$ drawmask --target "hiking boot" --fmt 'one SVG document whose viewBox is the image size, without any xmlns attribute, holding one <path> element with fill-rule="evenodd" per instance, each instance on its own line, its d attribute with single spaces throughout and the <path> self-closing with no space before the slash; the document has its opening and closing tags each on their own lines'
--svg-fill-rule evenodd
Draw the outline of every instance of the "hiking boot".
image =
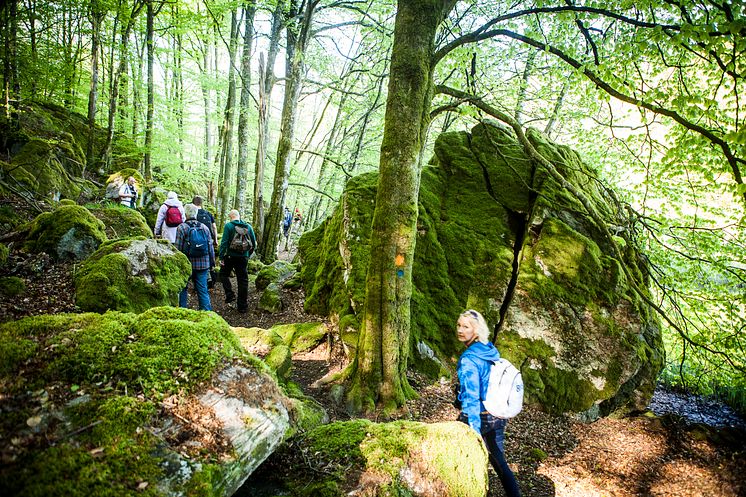
<svg viewBox="0 0 746 497">
<path fill-rule="evenodd" d="M 235 297 L 233 296 L 226 296 L 225 301 L 225 305 L 230 304 L 235 301 Z"/>
</svg>

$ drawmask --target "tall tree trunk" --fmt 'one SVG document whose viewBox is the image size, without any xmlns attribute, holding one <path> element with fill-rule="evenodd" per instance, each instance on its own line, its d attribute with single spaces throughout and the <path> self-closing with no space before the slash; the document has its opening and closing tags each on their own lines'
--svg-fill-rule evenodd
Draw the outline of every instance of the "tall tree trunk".
<svg viewBox="0 0 746 497">
<path fill-rule="evenodd" d="M 120 103 L 120 91 L 122 87 L 121 81 L 126 71 L 128 61 L 129 39 L 136 18 L 144 5 L 143 0 L 136 0 L 131 11 L 122 22 L 121 34 L 120 39 L 119 62 L 117 68 L 112 75 L 111 92 L 109 102 L 109 109 L 106 141 L 102 157 L 105 168 L 108 169 L 111 163 L 112 146 L 115 129 L 115 120 L 117 113 L 117 108 Z"/>
<path fill-rule="evenodd" d="M 151 159 L 153 135 L 154 101 L 154 23 L 155 11 L 153 3 L 154 0 L 147 0 L 146 38 L 147 58 L 147 109 L 145 134 L 144 173 L 145 180 L 150 182 L 153 173 Z"/>
<path fill-rule="evenodd" d="M 173 97 L 175 115 L 177 127 L 177 133 L 178 145 L 177 154 L 179 158 L 179 165 L 181 169 L 184 169 L 185 162 L 184 157 L 184 106 L 182 58 L 183 47 L 181 30 L 177 29 L 174 35 L 174 99 Z M 179 4 L 177 2 L 173 8 L 174 23 L 177 27 L 181 21 L 180 18 Z"/>
<path fill-rule="evenodd" d="M 31 63 L 32 75 L 30 85 L 31 95 L 37 95 L 37 86 L 38 62 L 37 39 L 36 19 L 37 15 L 36 10 L 36 4 L 33 0 L 29 0 L 27 4 L 28 16 L 28 33 L 30 45 L 31 57 Z"/>
<path fill-rule="evenodd" d="M 265 163 L 269 129 L 269 114 L 271 93 L 276 80 L 273 69 L 276 58 L 279 51 L 279 45 L 283 22 L 283 13 L 285 0 L 278 0 L 274 10 L 266 66 L 262 55 L 260 53 L 258 120 L 258 130 L 255 166 L 254 189 L 254 203 L 252 223 L 257 240 L 257 246 L 261 247 L 264 243 L 264 197 L 263 190 Z"/>
<path fill-rule="evenodd" d="M 4 62 L 3 67 L 4 86 L 3 90 L 4 94 L 4 102 L 6 110 L 6 114 L 9 118 L 14 113 L 14 109 L 17 108 L 20 97 L 20 84 L 18 76 L 18 66 L 17 39 L 18 23 L 17 0 L 11 0 L 3 5 Z"/>
<path fill-rule="evenodd" d="M 531 49 L 528 55 L 520 83 L 515 110 L 515 119 L 519 124 L 523 122 L 523 112 L 529 80 L 534 68 L 534 62 L 537 54 L 536 50 Z"/>
<path fill-rule="evenodd" d="M 378 404 L 388 411 L 402 405 L 413 392 L 405 379 L 409 342 L 413 260 L 415 247 L 421 151 L 425 141 L 433 92 L 434 42 L 437 29 L 457 0 L 399 0 L 395 24 L 384 132 L 381 150 L 379 179 L 370 244 L 370 260 L 366 281 L 366 296 L 357 353 L 351 369 L 352 378 L 347 397 L 350 407 L 356 410 L 371 410 Z"/>
<path fill-rule="evenodd" d="M 273 190 L 268 213 L 265 219 L 263 245 L 259 247 L 260 258 L 266 263 L 270 263 L 276 259 L 276 249 L 279 238 L 286 192 L 288 184 L 291 153 L 297 115 L 297 106 L 303 84 L 305 68 L 304 60 L 305 52 L 310 35 L 313 13 L 319 0 L 309 0 L 303 13 L 300 24 L 290 22 L 287 28 L 286 68 L 285 93 L 283 103 L 280 134 L 277 150 Z M 295 5 L 291 9 L 291 15 L 298 11 Z"/>
<path fill-rule="evenodd" d="M 238 44 L 238 18 L 237 7 L 231 12 L 231 29 L 229 47 L 229 74 L 228 95 L 225 108 L 223 126 L 221 132 L 221 141 L 222 148 L 220 154 L 221 165 L 218 183 L 218 202 L 217 206 L 218 216 L 218 225 L 222 225 L 227 216 L 230 204 L 231 181 L 233 162 L 233 134 L 236 98 L 236 82 L 235 61 Z"/>
<path fill-rule="evenodd" d="M 567 93 L 569 89 L 572 77 L 572 73 L 564 80 L 563 86 L 557 99 L 551 115 L 549 120 L 544 130 L 544 132 L 546 135 L 551 137 L 554 130 L 555 123 L 557 122 L 561 110 Z"/>
<path fill-rule="evenodd" d="M 204 162 L 205 168 L 208 168 L 212 162 L 212 146 L 213 142 L 212 133 L 212 101 L 209 86 L 205 82 L 201 82 L 201 86 L 204 106 Z M 203 46 L 203 77 L 208 77 L 210 66 L 210 56 L 209 58 L 210 45 Z"/>
<path fill-rule="evenodd" d="M 87 153 L 87 165 L 92 167 L 95 163 L 95 123 L 98 98 L 99 69 L 101 26 L 105 13 L 103 5 L 97 0 L 93 0 L 90 6 L 90 14 L 92 44 L 91 49 L 91 77 L 88 104 L 87 118 L 89 130 Z"/>
<path fill-rule="evenodd" d="M 256 11 L 256 0 L 246 0 L 244 4 L 244 34 L 243 51 L 241 61 L 241 88 L 238 133 L 238 160 L 236 174 L 236 195 L 234 205 L 239 211 L 242 216 L 246 215 L 247 173 L 249 154 L 249 116 L 251 97 L 250 90 L 251 76 L 250 67 L 253 37 L 254 33 L 253 24 Z"/>
</svg>

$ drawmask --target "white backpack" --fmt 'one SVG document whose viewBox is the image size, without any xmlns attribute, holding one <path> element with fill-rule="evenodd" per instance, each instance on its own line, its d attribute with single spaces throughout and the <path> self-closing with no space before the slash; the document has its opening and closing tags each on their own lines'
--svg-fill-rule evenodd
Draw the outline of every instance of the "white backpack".
<svg viewBox="0 0 746 497">
<path fill-rule="evenodd" d="M 495 417 L 506 419 L 516 416 L 522 410 L 524 385 L 520 371 L 507 360 L 502 358 L 491 365 L 486 397 L 482 402 L 486 410 Z"/>
</svg>

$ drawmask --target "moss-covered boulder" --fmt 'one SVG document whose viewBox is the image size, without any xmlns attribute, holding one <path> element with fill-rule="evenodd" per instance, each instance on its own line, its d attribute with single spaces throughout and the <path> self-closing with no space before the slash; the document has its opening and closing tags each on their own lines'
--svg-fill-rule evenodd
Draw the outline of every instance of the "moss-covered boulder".
<svg viewBox="0 0 746 497">
<path fill-rule="evenodd" d="M 92 214 L 104 223 L 106 234 L 109 240 L 120 239 L 134 238 L 138 237 L 153 238 L 153 233 L 142 214 L 136 210 L 119 205 L 108 207 L 93 206 L 89 208 Z"/>
<path fill-rule="evenodd" d="M 0 381 L 4 387 L 0 431 L 7 442 L 3 447 L 3 464 L 0 468 L 0 492 L 4 495 L 65 495 L 230 496 L 280 443 L 289 431 L 288 401 L 263 364 L 245 352 L 227 324 L 215 314 L 174 308 L 156 308 L 139 315 L 115 312 L 103 314 L 66 314 L 34 317 L 0 325 Z"/>
<path fill-rule="evenodd" d="M 290 347 L 293 353 L 299 353 L 308 351 L 319 345 L 326 336 L 328 332 L 326 324 L 318 322 L 312 322 L 308 323 L 302 323 L 282 324 L 273 326 L 269 331 L 281 337 L 282 341 Z"/>
<path fill-rule="evenodd" d="M 275 313 L 280 311 L 283 309 L 283 305 L 281 297 L 281 288 L 278 284 L 273 282 L 268 285 L 263 291 L 258 303 L 258 307 L 263 310 L 270 313 Z"/>
<path fill-rule="evenodd" d="M 257 290 L 263 290 L 268 287 L 271 283 L 275 283 L 281 286 L 284 281 L 289 279 L 296 273 L 296 265 L 283 261 L 277 260 L 271 264 L 263 267 L 258 271 L 255 283 Z"/>
<path fill-rule="evenodd" d="M 366 420 L 354 420 L 321 426 L 307 433 L 297 448 L 304 454 L 312 454 L 315 460 L 324 461 L 324 472 L 299 472 L 291 474 L 289 479 L 279 483 L 293 496 L 311 496 L 340 497 L 348 495 L 446 497 L 484 497 L 487 492 L 487 454 L 479 437 L 466 424 L 455 422 L 429 424 L 403 421 L 377 424 Z"/>
<path fill-rule="evenodd" d="M 178 294 L 185 286 L 191 274 L 191 264 L 185 256 L 167 241 L 148 239 L 132 239 L 107 242 L 80 266 L 75 275 L 76 303 L 82 310 L 101 312 L 108 310 L 117 310 L 133 312 L 141 312 L 154 307 L 166 305 L 178 305 Z"/>
<path fill-rule="evenodd" d="M 25 282 L 22 278 L 15 276 L 9 276 L 5 277 L 0 277 L 0 296 L 10 298 L 15 297 L 23 293 L 26 287 Z"/>
<path fill-rule="evenodd" d="M 86 153 L 90 144 L 95 151 L 103 150 L 107 131 L 97 126 L 92 134 L 86 117 L 54 104 L 38 102 L 28 102 L 20 106 L 14 122 L 10 122 L 5 115 L 0 116 L 0 138 L 9 153 L 10 161 L 0 163 L 5 172 L 26 189 L 34 193 L 35 197 L 50 200 L 64 198 L 80 201 L 92 200 L 99 195 L 99 187 L 84 178 L 84 173 L 103 173 L 102 163 L 88 164 Z M 113 145 L 111 164 L 118 168 L 137 167 L 142 156 L 136 145 L 122 136 L 116 136 Z"/>
<path fill-rule="evenodd" d="M 32 252 L 44 252 L 60 260 L 73 260 L 80 261 L 91 255 L 107 238 L 104 224 L 94 216 L 84 207 L 76 205 L 62 205 L 52 212 L 43 213 L 36 217 L 31 223 L 24 248 Z"/>
<path fill-rule="evenodd" d="M 645 408 L 664 360 L 659 322 L 625 277 L 625 267 L 641 289 L 647 287 L 642 259 L 631 240 L 624 240 L 621 259 L 616 257 L 610 241 L 580 203 L 541 166 L 530 160 L 510 129 L 482 123 L 469 132 L 444 133 L 436 140 L 433 159 L 423 171 L 420 189 L 411 314 L 410 364 L 432 376 L 445 373 L 448 362 L 462 351 L 453 331 L 458 314 L 469 307 L 482 311 L 491 326 L 502 330 L 495 341 L 502 353 L 522 369 L 529 399 L 554 412 L 584 413 L 592 417 L 626 409 Z M 378 177 L 372 173 L 350 179 L 336 212 L 318 228 L 303 235 L 299 243 L 307 311 L 338 317 L 352 345 L 359 328 L 358 312 L 363 308 L 372 216 Z M 547 158 L 567 181 L 589 198 L 595 211 L 624 239 L 630 231 L 626 219 L 612 192 L 604 190 L 591 168 L 571 149 L 551 143 L 540 133 L 530 130 L 527 136 L 535 148 Z"/>
</svg>

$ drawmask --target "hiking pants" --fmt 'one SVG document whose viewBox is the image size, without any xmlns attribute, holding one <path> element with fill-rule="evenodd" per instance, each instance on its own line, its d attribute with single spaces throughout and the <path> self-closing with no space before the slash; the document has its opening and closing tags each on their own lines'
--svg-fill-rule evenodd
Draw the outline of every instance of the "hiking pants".
<svg viewBox="0 0 746 497">
<path fill-rule="evenodd" d="M 485 412 L 480 415 L 481 425 L 481 436 L 487 448 L 491 464 L 497 473 L 504 489 L 507 497 L 520 497 L 520 490 L 517 481 L 504 456 L 504 431 L 507 424 L 507 420 L 494 417 L 490 414 Z M 465 414 L 460 413 L 458 420 L 468 424 L 468 420 Z"/>
<path fill-rule="evenodd" d="M 237 304 L 238 311 L 245 311 L 248 307 L 248 279 L 247 268 L 248 258 L 240 256 L 232 256 L 228 255 L 223 259 L 224 263 L 220 269 L 220 275 L 225 295 L 226 303 L 235 300 L 235 295 L 230 282 L 229 276 L 234 269 L 237 281 L 237 291 L 238 295 Z"/>
<path fill-rule="evenodd" d="M 198 298 L 199 310 L 203 310 L 208 311 L 212 310 L 210 299 L 207 287 L 208 268 L 203 270 L 192 270 L 192 278 Z M 187 308 L 187 295 L 188 281 L 186 287 L 179 293 L 179 306 L 183 308 Z"/>
</svg>

